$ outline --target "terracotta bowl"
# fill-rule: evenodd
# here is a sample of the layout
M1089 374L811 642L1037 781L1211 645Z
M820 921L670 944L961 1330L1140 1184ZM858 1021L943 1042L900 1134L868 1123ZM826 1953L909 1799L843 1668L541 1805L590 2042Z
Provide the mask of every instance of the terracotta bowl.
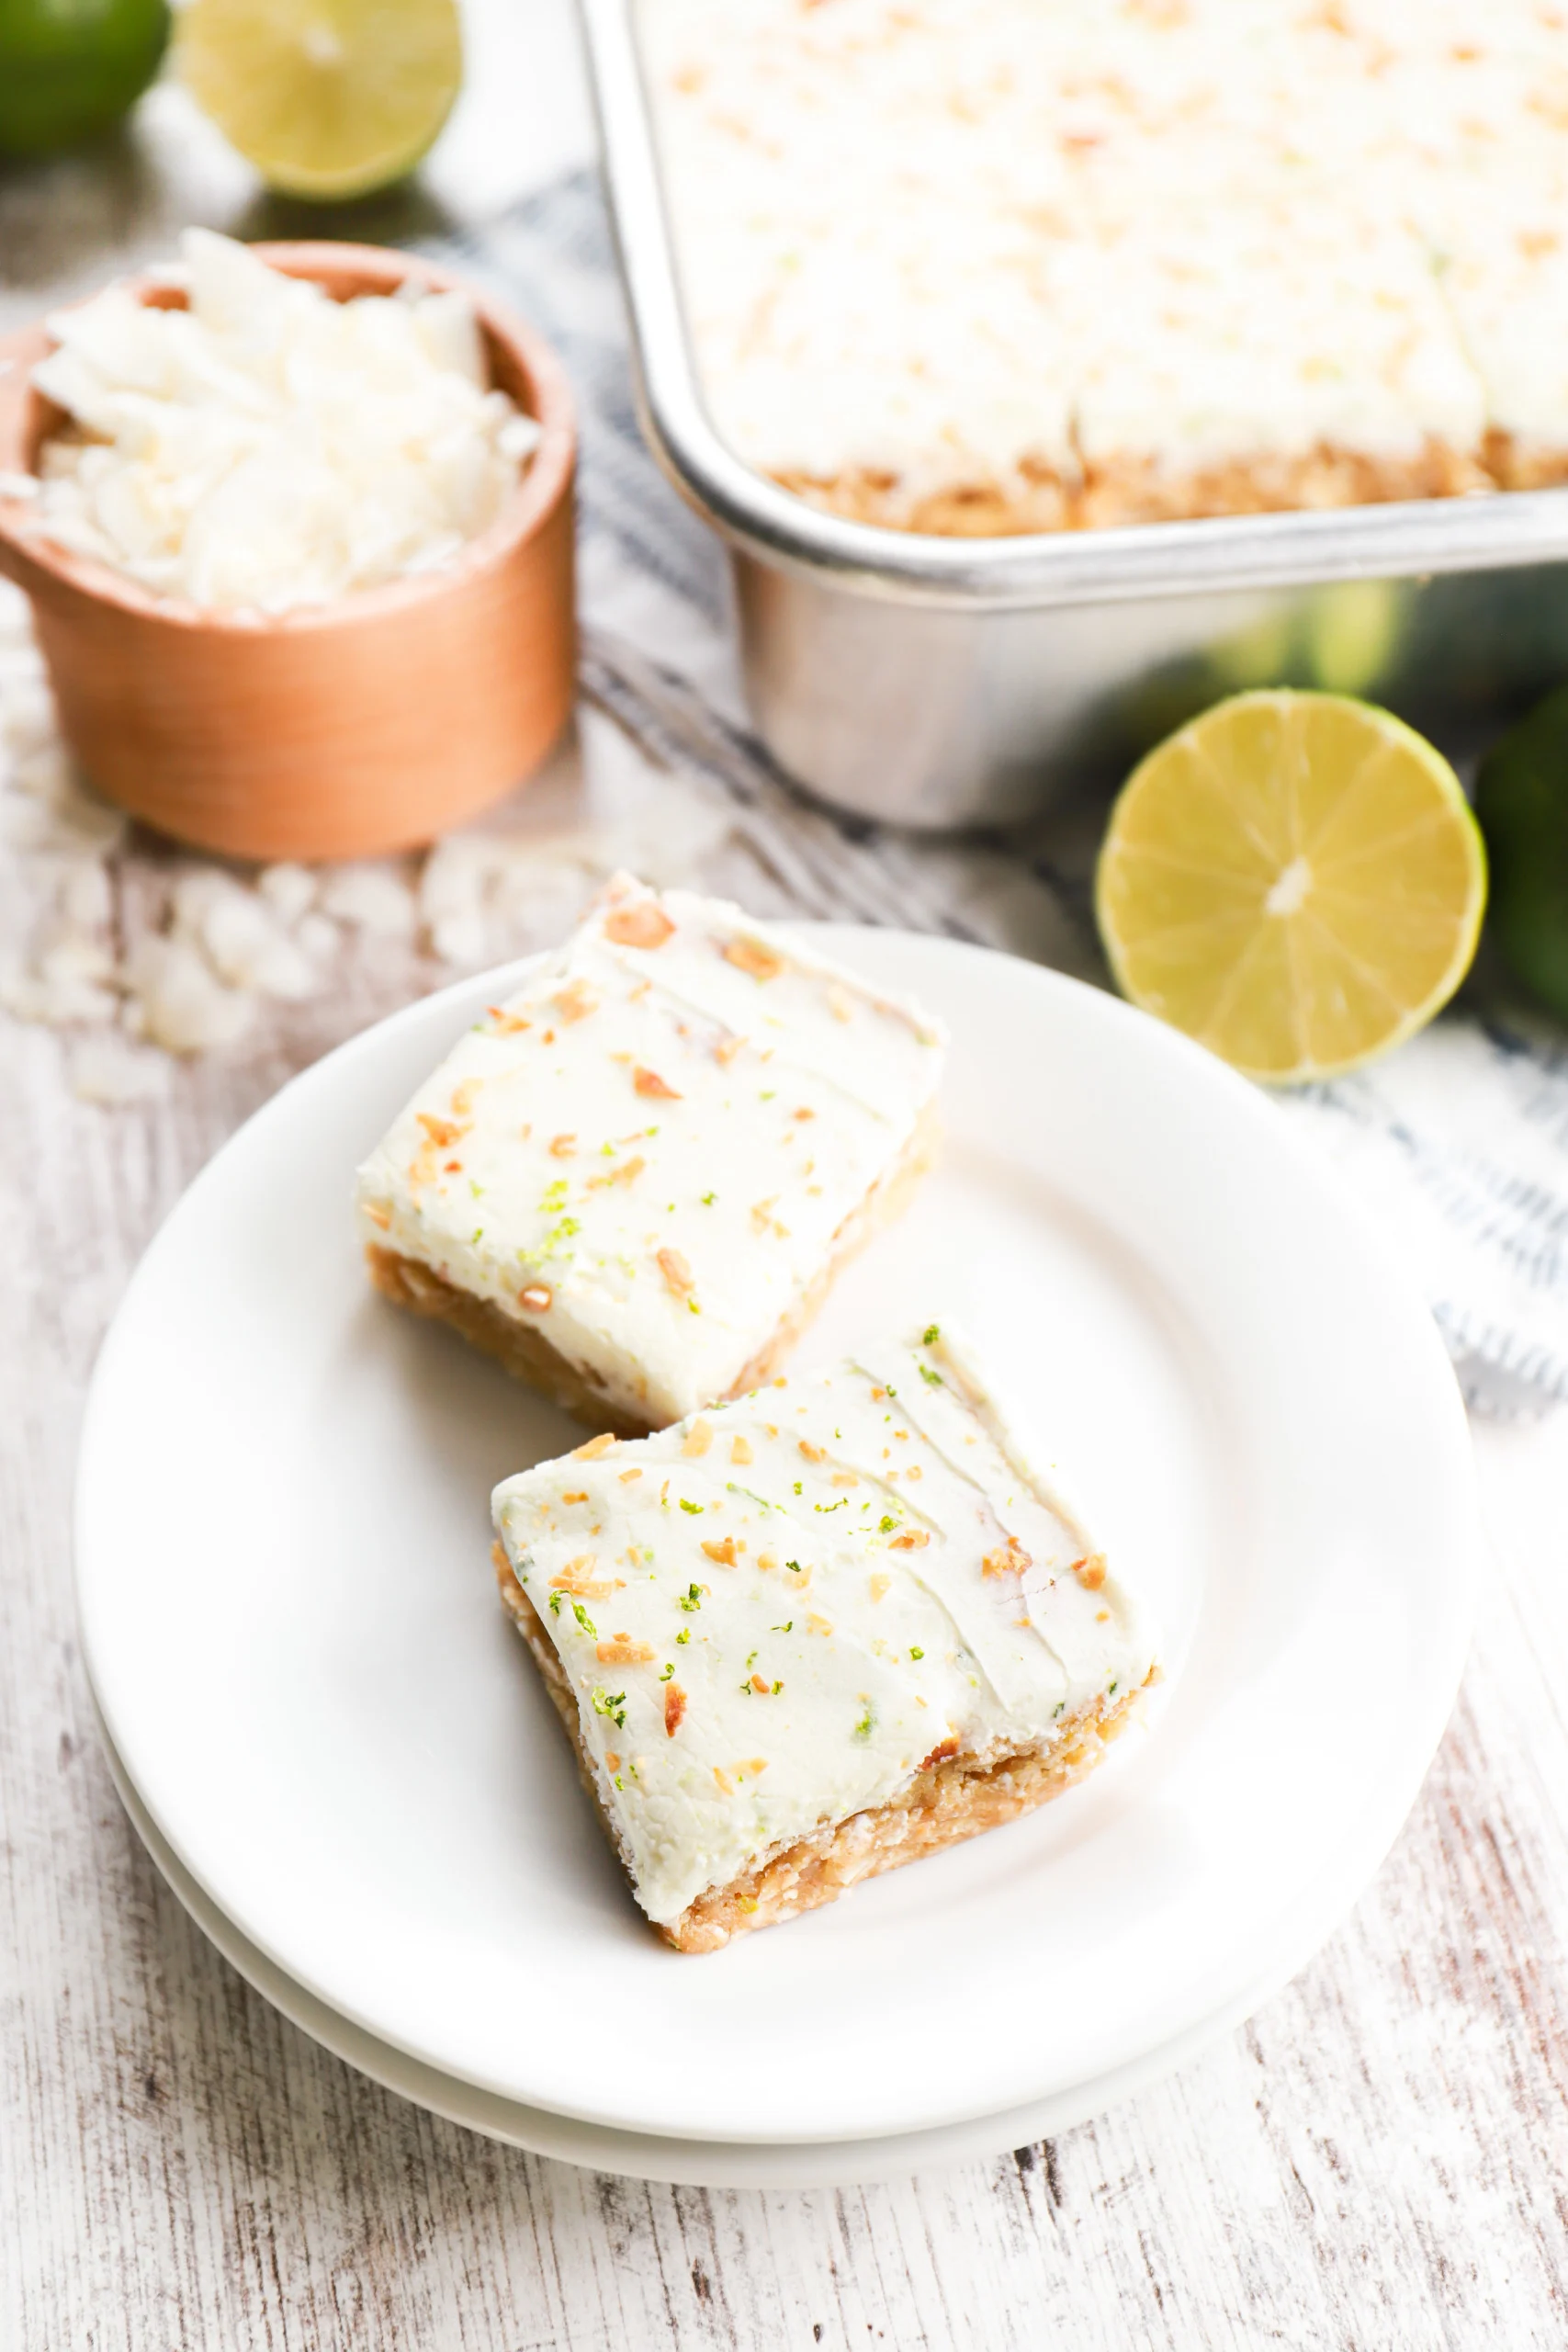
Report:
M573 692L572 490L575 446L571 398L558 360L537 336L469 287L497 384L542 424L542 438L501 515L448 568L255 623L157 595L104 566L57 548L28 532L29 503L0 497L0 567L28 593L67 741L97 788L139 817L181 840L242 857L320 859L380 853L423 843L513 788L538 763L567 720ZM390 291L410 277L438 290L458 282L407 254L347 244L300 243L254 247L274 268L320 283L335 298ZM35 470L40 445L63 419L28 381L51 338L39 325L0 346L0 472ZM180 307L185 296L166 287L132 281L144 302Z

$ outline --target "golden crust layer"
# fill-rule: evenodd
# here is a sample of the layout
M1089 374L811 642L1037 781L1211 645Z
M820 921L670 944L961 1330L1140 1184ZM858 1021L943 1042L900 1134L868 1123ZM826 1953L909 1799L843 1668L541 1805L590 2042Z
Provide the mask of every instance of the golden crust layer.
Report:
M840 1821L762 1856L750 1871L697 1897L675 1921L657 1928L666 1941L682 1952L702 1953L720 1950L733 1936L780 1922L834 1900L854 1885L1029 1813L1087 1776L1126 1726L1140 1691L1132 1690L1109 1705L1104 1699L1066 1723L1045 1747L987 1757L960 1753L928 1763L889 1803ZM491 1547L502 1598L537 1666L574 1750L579 1771L613 1847L619 1845L581 1736L579 1706L555 1648L499 1544Z
M980 481L913 498L897 475L861 469L830 478L780 473L779 484L826 511L887 528L957 537L1010 536L1032 532L1091 529L1252 513L1320 510L1550 485L1568 479L1568 451L1518 448L1507 435L1493 433L1480 450L1466 451L1432 438L1409 458L1391 459L1325 445L1293 458L1267 454L1185 473L1170 472L1155 459L1131 457L1087 466L1077 480L1027 467L1021 487Z

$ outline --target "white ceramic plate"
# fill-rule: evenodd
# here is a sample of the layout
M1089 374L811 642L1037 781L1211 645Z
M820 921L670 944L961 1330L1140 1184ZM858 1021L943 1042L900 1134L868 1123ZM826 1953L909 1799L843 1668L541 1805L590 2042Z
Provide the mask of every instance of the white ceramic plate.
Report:
M78 1587L86 1657L112 1737L153 1822L185 1869L248 1940L330 2009L423 2064L509 2099L623 2132L757 2143L876 2138L995 2115L1120 2073L1273 1986L1327 1935L1388 1848L1441 1733L1461 1661L1477 1539L1468 1433L1434 1327L1358 1215L1261 1096L1177 1035L1062 977L941 941L828 928L829 950L930 1002L953 1027L946 1159L905 1221L852 1269L807 1345L817 1354L930 1314L963 1322L1033 1406L1040 1431L1123 1576L1145 1589L1167 1627L1165 1706L1098 1777L1032 1818L861 1890L852 1900L702 1960L670 1953L642 1926L579 1792L565 1743L491 1589L486 1500L491 1482L581 1435L454 1339L386 1307L366 1291L347 1214L353 1166L455 1035L510 981L492 973L405 1011L297 1079L215 1159L149 1249L104 1349L88 1408L78 1490Z
M622 2132L512 2101L432 2068L373 2037L299 1985L241 1933L186 1871L150 1818L100 1720L101 1742L128 1815L176 1897L231 1963L283 2014L326 2049L402 2098L486 2136L595 2170L697 2187L777 2189L865 2185L975 2161L1059 2134L1158 2080L1191 2057L1253 2006L1209 2020L1127 2069L1020 2109L930 2131L872 2139L789 2143L703 2142Z

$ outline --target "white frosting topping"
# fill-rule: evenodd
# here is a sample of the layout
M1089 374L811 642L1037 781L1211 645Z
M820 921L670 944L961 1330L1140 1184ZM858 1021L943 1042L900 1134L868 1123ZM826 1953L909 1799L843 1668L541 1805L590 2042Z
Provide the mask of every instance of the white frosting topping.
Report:
M1328 444L1382 458L1414 454L1428 435L1472 451L1488 423L1568 443L1568 11L1540 0L640 0L639 15L690 325L714 421L741 457L769 471L886 470L917 493L978 481L1008 486L1030 465L1071 476L1080 461L1155 460L1174 471Z
M604 1441L503 1482L493 1495L494 1522L514 1570L551 1636L578 1700L585 1745L642 1906L656 1922L671 1922L706 1888L729 1883L772 1848L890 1800L935 1752L1005 1753L1042 1743L1080 1710L1140 1687L1155 1661L1155 1635L1067 1508L1026 1464L968 1352L931 1327L917 1342L881 1344L829 1371L798 1374L636 1443Z
M732 906L675 891L660 896L623 876L573 938L467 1035L404 1110L358 1176L363 1238L427 1264L461 1289L532 1325L566 1360L592 1374L610 1402L657 1427L728 1392L830 1259L840 1228L901 1159L934 1095L943 1057L941 1026L918 1010L773 933Z

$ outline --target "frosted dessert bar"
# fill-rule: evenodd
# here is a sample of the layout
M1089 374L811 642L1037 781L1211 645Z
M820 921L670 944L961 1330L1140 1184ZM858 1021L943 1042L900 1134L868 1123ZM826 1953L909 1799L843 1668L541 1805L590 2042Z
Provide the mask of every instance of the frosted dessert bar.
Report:
M660 895L621 876L574 936L460 1039L358 1172L357 1216L373 1281L398 1304L445 1321L597 1427L640 1433L754 1385L767 1375L829 1289L839 1267L898 1201L929 1156L944 1044L939 1024L916 1008L752 922L734 906L675 891Z
M599 1436L571 1455L504 1481L492 1497L501 1592L542 1674L638 1903L670 1944L697 1953L832 1900L857 1883L1026 1813L1080 1779L1100 1762L1157 1671L1153 1631L1076 1520L1026 1460L968 1352L931 1326L911 1342L877 1344L828 1371L793 1375L637 1443Z
M863 520L924 531L983 535L1523 488L1568 479L1568 13L1535 0L636 0L688 334L715 427L745 461L817 503Z

